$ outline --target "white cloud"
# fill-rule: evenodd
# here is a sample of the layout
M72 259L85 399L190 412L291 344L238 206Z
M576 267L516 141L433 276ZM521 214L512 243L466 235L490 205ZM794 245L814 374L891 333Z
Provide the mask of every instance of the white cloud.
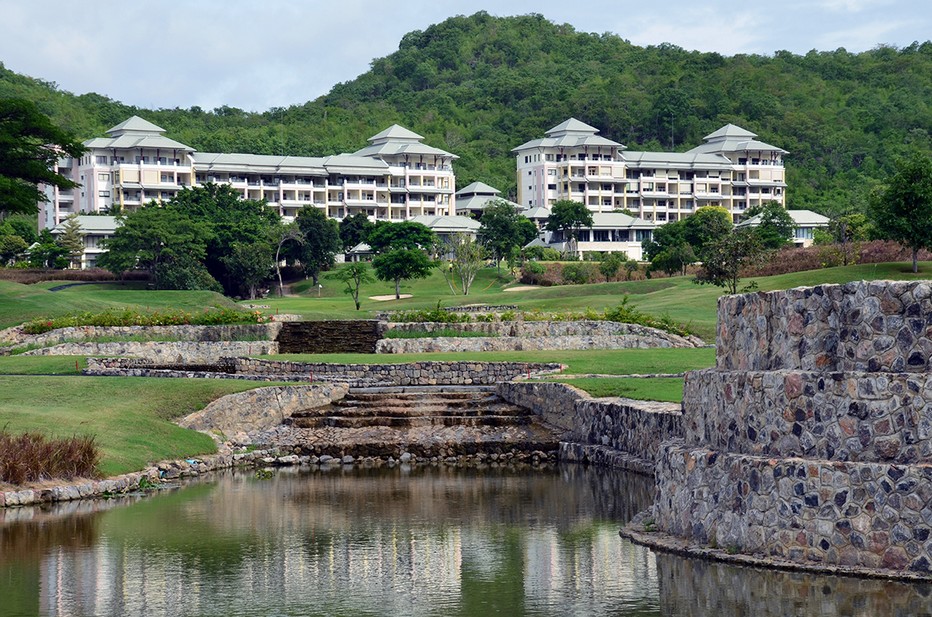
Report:
M0 60L10 69L59 84L65 89L78 93L94 91L127 103L145 107L185 107L196 105L209 109L225 104L252 110L302 103L327 92L335 83L351 80L367 70L372 59L393 53L405 32L430 26L451 16L485 10L494 15L540 13L557 23L569 23L582 32L614 32L638 45L670 43L689 49L724 53L770 53L781 48L803 54L811 48L865 50L882 43L900 46L928 38L932 29L927 0L789 0L768 7L736 0L697 3L693 0L671 0L654 4L624 0L592 0L584 6L555 0L514 0L504 3L487 0L407 0L395 3L378 0L341 0L337 2L286 0L202 0L180 3L133 2L102 0L93 2L0 0Z

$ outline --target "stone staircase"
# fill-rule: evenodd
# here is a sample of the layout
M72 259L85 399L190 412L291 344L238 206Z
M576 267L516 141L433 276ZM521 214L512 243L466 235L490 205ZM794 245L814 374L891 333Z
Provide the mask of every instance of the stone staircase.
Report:
M396 387L353 388L344 399L327 406L294 413L286 422L287 430L280 433L277 445L285 447L298 454L313 455L396 458L406 452L420 459L525 453L539 458L547 456L558 449L558 431L542 424L531 411L506 402L497 395L492 386L407 386Z

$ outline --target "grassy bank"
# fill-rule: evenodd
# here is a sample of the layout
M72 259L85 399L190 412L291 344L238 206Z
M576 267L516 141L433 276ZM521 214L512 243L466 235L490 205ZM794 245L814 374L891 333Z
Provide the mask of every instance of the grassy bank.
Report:
M140 469L152 462L215 452L215 447L209 436L175 426L171 420L195 411L220 396L257 387L256 383L227 380L184 380L64 376L2 375L0 379L0 425L11 433L34 431L53 437L69 437L73 435L93 435L102 452L101 471L107 476ZM74 359L70 357L62 368L74 370Z
M84 311L99 312L109 309L135 308L139 310L156 309L182 309L192 311L199 311L206 307L217 306L232 308L236 306L233 301L217 293L204 291L158 291L145 289L134 283L125 284L111 283L80 285L53 292L48 289L63 283L49 282L27 285L0 280L0 329L16 325L41 317L54 317Z

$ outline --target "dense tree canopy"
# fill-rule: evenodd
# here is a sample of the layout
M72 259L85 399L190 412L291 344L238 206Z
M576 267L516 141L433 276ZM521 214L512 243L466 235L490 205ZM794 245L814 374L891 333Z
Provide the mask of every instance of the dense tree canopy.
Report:
M63 156L79 156L84 150L83 145L67 132L59 128L31 101L15 98L0 98L0 218L6 213L36 213L38 202L46 200L45 194L37 186L42 183L61 188L73 188L75 183L57 173L57 160Z
M480 228L477 239L493 256L498 266L502 259L508 259L522 247L537 236L536 226L527 218L519 214L517 208L504 200L494 200L488 203L480 219Z
M329 218L321 209L313 206L306 206L300 210L295 221L301 235L301 242L297 248L306 275L311 276L315 285L319 285L319 273L332 267L335 262L335 256L341 249L342 245L339 233L339 225L337 221Z
M481 11L471 16L458 16L404 36L394 54L372 60L370 70L313 101L253 114L233 107L145 110L125 105L97 94L73 95L59 91L54 84L26 77L0 67L0 96L19 96L33 101L60 126L86 139L97 135L135 113L166 128L169 136L202 151L305 155L324 155L361 149L370 136L397 122L425 136L427 143L460 155L455 167L459 186L481 179L515 198L515 166L509 150L573 116L600 129L603 135L636 150L670 149L683 151L701 143L703 136L730 122L759 134L761 140L787 149L788 205L827 213L838 206L864 203L871 186L893 170L893 161L911 148L932 152L932 42L920 42L900 49L881 45L864 52L814 50L802 55L775 49L771 55L725 55L687 50L664 42L642 48L614 35L577 32L572 26L552 23L540 15L495 17Z
M772 201L750 208L745 213L746 217L760 216L760 221L753 231L762 246L766 249L775 249L780 248L788 244L793 236L796 225L789 213L779 203Z
M909 248L912 254L913 272L918 272L918 252L922 249L932 249L932 159L922 154L916 154L911 157L898 162L896 172L889 180L885 188L877 194L872 203L870 212L875 228L882 238L895 241Z

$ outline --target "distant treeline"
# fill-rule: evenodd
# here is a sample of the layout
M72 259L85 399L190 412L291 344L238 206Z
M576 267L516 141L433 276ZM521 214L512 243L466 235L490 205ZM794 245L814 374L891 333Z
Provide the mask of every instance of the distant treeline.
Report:
M883 46L856 55L843 49L799 55L780 50L769 56L690 52L671 44L638 47L613 34L586 34L536 15L497 18L481 12L468 17L459 16L404 36L396 53L372 61L371 70L314 101L255 114L227 106L208 111L199 108L146 110L125 105L98 94L75 95L59 90L55 84L15 74L0 65L0 97L20 96L34 101L59 124L83 138L91 138L135 113L167 129L169 136L203 151L304 155L324 155L357 150L373 134L396 122L424 135L428 143L460 155L456 165L459 186L479 179L514 195L515 166L510 150L573 115L634 150L685 150L701 143L701 138L729 121L759 134L760 139L788 150L788 206L828 213L861 208L870 189L890 172L894 159L913 149L932 153L932 42L916 43L901 49Z

